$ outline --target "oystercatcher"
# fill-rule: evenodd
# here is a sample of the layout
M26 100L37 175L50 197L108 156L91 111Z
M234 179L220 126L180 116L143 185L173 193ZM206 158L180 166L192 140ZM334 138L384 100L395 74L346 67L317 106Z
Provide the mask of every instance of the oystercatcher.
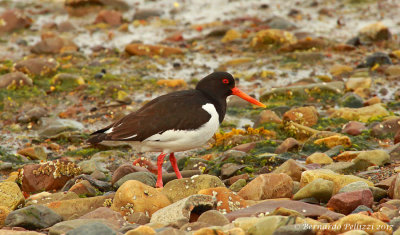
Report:
M236 95L249 102L265 108L266 106L257 100L251 97L235 87L235 81L231 74L224 72L214 72L200 80L195 89L173 92L156 98L147 103L137 111L130 114L110 125L91 134L95 135L87 141L92 144L96 144L102 141L130 141L138 151L149 152L161 152L157 161L158 173L156 187L163 187L162 176L162 165L165 157L168 153L170 161L178 179L182 178L178 168L174 152L183 151L199 147L205 144L214 134L218 129L220 124L223 120L226 112L226 98L231 95Z

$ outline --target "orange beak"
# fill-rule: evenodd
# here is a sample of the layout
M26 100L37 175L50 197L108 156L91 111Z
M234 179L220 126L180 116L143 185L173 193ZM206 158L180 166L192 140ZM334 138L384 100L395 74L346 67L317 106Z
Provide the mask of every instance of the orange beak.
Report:
M266 105L255 99L245 93L239 89L235 87L230 90L232 90L232 94L237 96L251 103L261 107L266 108Z

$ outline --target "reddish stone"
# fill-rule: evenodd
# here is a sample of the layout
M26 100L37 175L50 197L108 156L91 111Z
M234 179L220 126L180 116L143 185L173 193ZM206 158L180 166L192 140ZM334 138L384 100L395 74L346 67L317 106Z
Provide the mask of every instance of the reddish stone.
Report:
M120 166L113 172L111 183L113 184L126 175L135 172L149 172L149 170L143 167L139 166L133 166L130 164L124 164Z
M16 30L24 28L28 28L32 23L32 19L24 15L21 11L15 10L6 10L1 14L0 18L0 22L2 21L4 22L0 24L0 34L3 33L7 33Z
M362 131L367 129L365 125L363 123L355 121L351 121L345 125L342 130L342 133L348 134L354 136L358 135L362 133Z
M400 132L400 118L393 118L395 119L390 119L386 121L384 121L379 124L374 126L371 131L371 134L375 136L385 136L389 134L396 134L399 130Z
M113 10L103 10L101 11L100 11L96 18L94 23L96 24L99 23L105 23L110 25L111 26L117 26L121 24L122 24L122 15L120 12Z
M276 154L279 154L295 150L299 149L301 145L300 144L296 139L292 138L286 138L283 143L278 146L275 151Z
M225 187L217 187L215 188L210 188L201 190L197 193L200 194L209 195L215 197L217 202L217 205L216 209L222 213L227 213L243 208L247 207L247 204L245 200L241 197L227 188Z
M245 174L241 174L241 175L234 176L228 179L229 186L230 185L231 185L237 181L237 180L241 179L245 179L247 181L249 178L249 176L246 172Z
M116 212L109 208L105 207L100 207L80 217L79 219L104 219L109 221L110 223L115 225L115 227L121 227L126 223L123 217L120 213Z
M247 143L236 146L231 149L234 150L245 152L247 153L248 152L256 147L256 144L259 142L250 142L252 143Z
M394 144L396 144L400 142L400 130L396 132L398 133L395 134L394 140Z
M58 190L62 188L67 181L73 178L81 173L81 169L71 162L65 161L56 160L42 164L35 164L25 165L20 173L19 177L21 180L22 190L25 192L33 192L53 190Z
M343 193L340 193L333 196L329 201L327 205L327 207L333 208L336 211L340 213L347 214L351 213L356 208L361 205L364 205L368 207L372 207L373 201L373 197L372 192L368 189L364 189L366 190L361 190Z
M260 175L249 183L238 192L238 195L242 197L247 200L260 200L276 198L289 198L292 196L293 188L293 181L291 177L286 174L280 174L271 173L267 174Z
M125 49L126 52L131 55L137 55L142 56L140 55L148 56L152 56L156 55L163 56L168 56L174 54L183 54L183 52L181 49L177 48L160 45L149 45L134 43L132 44L128 44Z
M292 121L298 123L302 125L309 126L309 127L315 125L318 121L318 112L314 106L309 106L305 107L301 107L292 109L288 111L283 115L283 119L285 122Z
M281 199L274 199L272 200L267 200L249 207L226 214L229 221L233 221L237 218L244 217L249 217L258 216L261 214L266 214L271 213L280 207L296 211L300 213L306 217L314 218L315 219L321 216L328 217L334 221L344 216L343 215L335 212L331 211L325 207L317 205L305 203L300 201Z
M83 181L78 182L71 187L71 188L67 191L76 193L78 195L82 195L91 197L96 195L96 191L95 187L92 186L89 181L85 180L81 180Z

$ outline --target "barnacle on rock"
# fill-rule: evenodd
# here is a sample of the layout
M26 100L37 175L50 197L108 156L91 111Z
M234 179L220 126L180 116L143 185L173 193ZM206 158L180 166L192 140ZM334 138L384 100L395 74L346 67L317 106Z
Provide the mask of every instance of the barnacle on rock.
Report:
M268 139L272 137L275 137L275 132L264 129L264 127L257 128L253 128L249 127L245 130L237 129L233 128L230 132L224 133L216 133L214 137L215 141L213 144L213 148L215 146L225 146L231 144L233 138L233 137L237 136L241 136L250 137L250 139L258 140L262 138L264 139L264 138Z

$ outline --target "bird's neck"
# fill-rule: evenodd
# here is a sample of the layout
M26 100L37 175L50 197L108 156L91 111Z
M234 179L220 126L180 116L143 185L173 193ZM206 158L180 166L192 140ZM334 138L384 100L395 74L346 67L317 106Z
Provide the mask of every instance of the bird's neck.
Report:
M210 95L205 92L203 92L200 90L203 95L207 97L210 102L214 105L217 112L219 116L219 121L221 124L223 120L226 113L226 109L227 105L226 101L226 97L223 97L217 98Z

